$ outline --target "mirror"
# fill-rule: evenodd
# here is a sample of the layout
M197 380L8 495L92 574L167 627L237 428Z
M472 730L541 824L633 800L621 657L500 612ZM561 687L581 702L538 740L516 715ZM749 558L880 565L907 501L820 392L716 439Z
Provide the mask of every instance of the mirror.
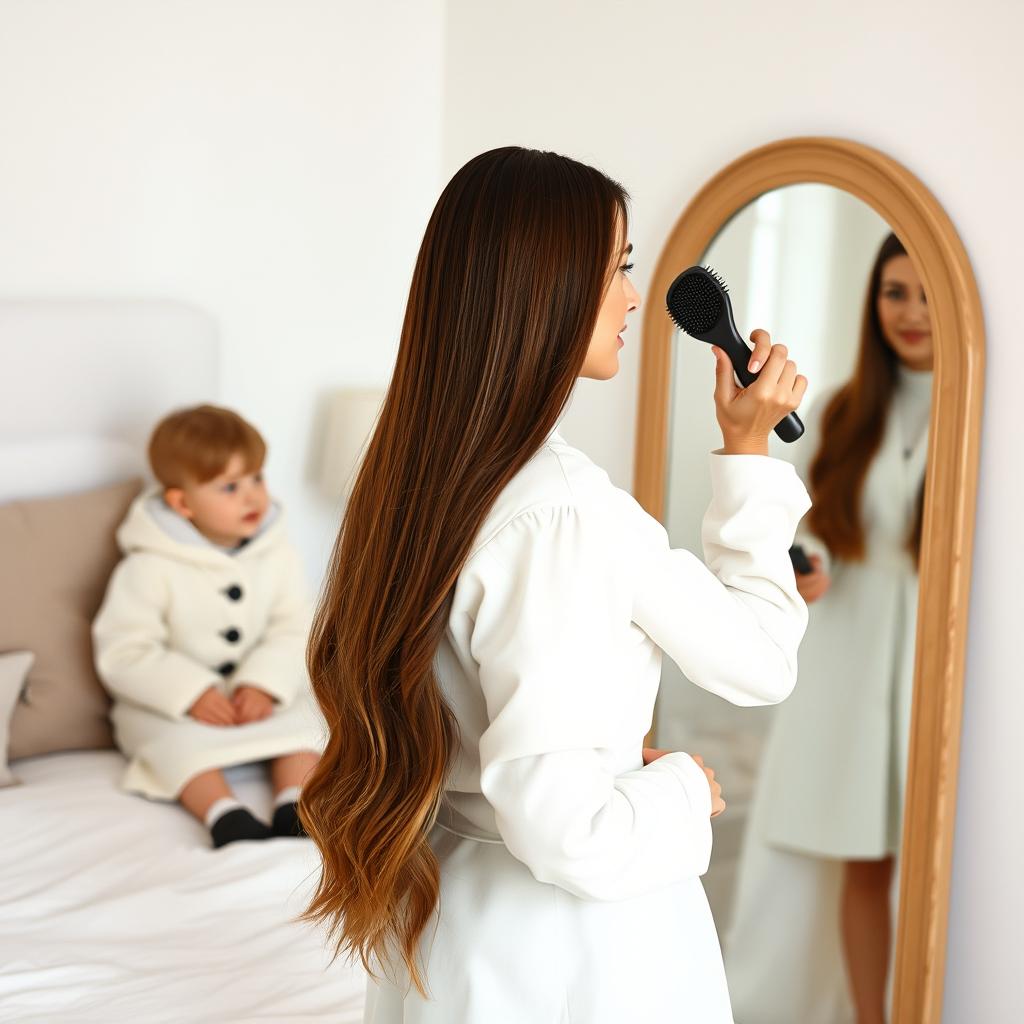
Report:
M680 271L695 263L710 264L727 281L740 335L762 326L787 347L810 383L799 411L807 432L790 446L772 436L769 454L792 462L815 501L794 538L818 573L801 581L809 613L794 693L776 708L735 708L691 685L667 658L649 744L701 754L715 770L729 807L714 823L715 849L703 881L722 941L736 1024L847 1024L858 1020L940 1023L983 379L983 325L977 288L963 246L940 204L911 172L883 153L848 139L801 137L774 142L744 154L715 175L689 202L662 248L648 292L659 301ZM637 501L665 524L671 543L701 553L700 523L711 497L707 455L722 444L713 403L713 361L705 345L677 332L658 301L648 302L643 323L634 488Z
M933 380L929 310L918 273L886 222L863 202L834 187L812 183L786 186L762 195L727 221L701 259L725 279L742 336L761 325L786 346L810 383L800 410L807 430L791 445L772 435L769 452L794 464L816 502L819 534L803 519L796 540L817 571L802 575L810 619L800 651L799 685L781 706L739 709L689 683L666 658L658 714L657 746L697 752L716 770L730 811L715 822L715 857L703 881L722 941L735 1016L739 1022L845 1021L882 1011L890 965L909 720L917 605L916 559L904 542L919 520ZM713 372L707 347L680 333L674 340L665 522L672 546L701 551L700 524L711 497L706 454L722 444L712 399ZM827 495L812 485L810 466L829 451L828 437L846 446L842 458L828 462ZM835 404L826 429L822 414L831 399Z

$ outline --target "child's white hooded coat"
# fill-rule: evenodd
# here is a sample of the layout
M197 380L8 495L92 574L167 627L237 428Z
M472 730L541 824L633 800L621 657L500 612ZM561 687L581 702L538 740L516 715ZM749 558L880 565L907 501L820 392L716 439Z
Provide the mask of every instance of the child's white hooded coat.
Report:
M204 770L271 758L301 750L322 751L325 729L309 688L304 659L312 610L300 558L285 536L282 511L272 505L258 535L232 553L211 543L195 527L166 506L157 487L137 497L116 536L125 556L113 573L92 630L97 672L114 699L111 717L117 743L130 762L122 782L126 789L154 798L174 799L188 780ZM229 695L241 684L255 685L275 698L274 712L264 721L235 726L213 726L198 722L187 711L207 687L216 686Z

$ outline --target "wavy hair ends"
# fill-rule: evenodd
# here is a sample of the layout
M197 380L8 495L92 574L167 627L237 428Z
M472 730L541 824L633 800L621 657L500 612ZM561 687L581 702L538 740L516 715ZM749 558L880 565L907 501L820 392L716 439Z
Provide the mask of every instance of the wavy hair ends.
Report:
M572 394L626 236L628 195L621 185L594 168L558 154L505 146L471 158L446 185L429 219L414 267L393 376L343 517L306 649L310 680L330 733L326 749L300 796L300 816L322 857L322 872L304 918L325 924L336 954L357 955L370 975L389 966L403 967L420 994L428 995L418 945L438 905L440 867L428 841L458 740L458 725L433 672L434 657L444 634L454 585L487 513L503 488L543 443Z

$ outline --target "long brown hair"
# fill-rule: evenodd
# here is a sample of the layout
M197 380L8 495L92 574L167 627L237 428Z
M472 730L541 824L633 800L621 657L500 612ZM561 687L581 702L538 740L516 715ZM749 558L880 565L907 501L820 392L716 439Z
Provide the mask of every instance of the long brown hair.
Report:
M860 561L865 557L864 529L860 513L861 496L868 471L882 440L893 395L896 388L899 357L885 339L878 315L877 302L884 265L889 259L907 252L895 234L890 232L881 245L870 274L863 307L857 363L851 379L835 392L823 411L819 447L809 467L812 507L807 516L809 528L825 543L833 555L849 561ZM905 547L918 564L922 528L924 483L923 479L916 502L916 511Z
M335 952L356 954L372 974L371 956L384 965L396 949L421 995L426 993L415 949L439 899L439 866L426 837L436 816L459 730L432 671L435 653L446 627L450 596L476 534L497 496L554 428L579 376L625 234L629 196L621 185L595 169L558 154L509 146L474 156L446 185L429 219L413 273L394 374L345 511L313 623L306 659L313 688L330 730L326 750L301 792L300 817L323 857L322 873L305 918L327 923Z

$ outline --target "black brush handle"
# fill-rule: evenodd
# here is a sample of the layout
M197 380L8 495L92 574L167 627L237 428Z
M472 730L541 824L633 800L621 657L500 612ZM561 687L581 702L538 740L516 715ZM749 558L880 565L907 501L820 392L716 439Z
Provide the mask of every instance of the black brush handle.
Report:
M747 368L751 353L740 337L732 316L731 304L726 300L726 312L725 323L719 322L715 330L705 337L706 341L716 345L726 352L743 387L746 387L756 381L761 371L753 373ZM783 442L791 443L800 438L804 432L804 426L796 412L790 412L774 427L774 431Z

